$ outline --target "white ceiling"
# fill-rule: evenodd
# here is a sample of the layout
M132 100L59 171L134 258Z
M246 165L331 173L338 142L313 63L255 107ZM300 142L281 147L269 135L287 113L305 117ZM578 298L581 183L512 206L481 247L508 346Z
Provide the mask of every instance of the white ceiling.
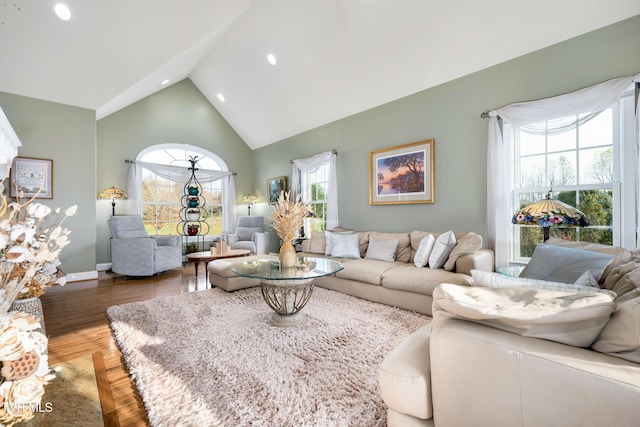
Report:
M72 10L72 19L64 23L53 15L54 0L11 0L0 5L0 91L8 92L97 110L98 120L163 88L159 83L169 77L174 84L188 76L251 148L256 148L451 80L630 17L640 14L640 0L541 0L533 1L495 0L82 0L63 0ZM273 53L279 61L275 67L266 62L266 54ZM225 103L218 100L216 94L224 93Z

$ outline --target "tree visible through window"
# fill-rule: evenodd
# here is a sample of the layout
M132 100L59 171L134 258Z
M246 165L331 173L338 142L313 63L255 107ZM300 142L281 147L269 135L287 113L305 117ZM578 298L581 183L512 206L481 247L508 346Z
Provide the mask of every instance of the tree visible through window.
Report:
M180 219L181 199L184 193L184 182L176 176L176 179L164 178L148 170L142 168L142 203L143 221L148 232L153 235L159 235L180 234L177 228ZM190 166L188 159L192 157L198 157L197 167L201 169L216 170L227 170L225 163L212 153L197 147L177 144L153 146L141 153L138 160L145 162L186 167ZM222 218L223 203L222 192L222 179L208 183L201 183L203 187L203 196L206 200L204 216L202 220L209 224L209 236L221 235L223 229Z
M582 121L586 114L579 116L577 128L558 134L547 133L534 135L516 129L515 160L515 179L514 192L518 206L522 208L545 197L550 188L553 192L552 197L579 209L587 215L590 226L586 228L572 228L552 227L549 232L551 237L600 243L608 245L620 244L622 229L619 219L624 194L621 190L620 168L624 142L622 127L633 125L622 120L625 102L622 100L590 120ZM531 256L536 245L543 241L542 228L537 226L515 225L514 230L513 260L523 261Z

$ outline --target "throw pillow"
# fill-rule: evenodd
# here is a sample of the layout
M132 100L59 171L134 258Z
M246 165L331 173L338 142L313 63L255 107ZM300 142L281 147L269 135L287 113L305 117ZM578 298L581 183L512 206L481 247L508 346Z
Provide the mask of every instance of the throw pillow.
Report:
M568 291L588 293L605 293L610 295L615 298L615 294L613 292L599 288L596 281L589 282L581 277L575 284L569 284L542 280L507 276L502 274L473 269L475 270L471 270L472 279L472 286L488 287L495 288L529 288L564 291Z
M611 293L601 293L538 289L472 287L448 284L442 284L433 291L434 332L440 323L452 318L464 319L523 336L544 339L574 346L587 347L593 343L607 323L615 307Z
M336 233L331 237L332 246L330 255L334 257L349 258L360 258L360 255L358 241L358 235L354 233Z
M447 271L454 271L456 260L461 256L474 253L482 248L483 241L481 236L473 232L469 232L459 238L456 244L443 267Z
M524 277L566 283L573 283L586 271L592 271L595 277L599 280L605 268L613 259L613 255L583 250L554 246L542 243L537 245L535 250L524 274Z
M380 239L370 238L368 247L367 252L365 256L366 259L371 259L384 261L391 262L395 261L395 257L396 251L398 244L398 240Z
M636 363L640 363L640 297L620 303L614 312L610 320L604 328L599 336L592 346L594 350L627 360Z
M415 255L414 258L414 263L417 268L425 267L428 263L429 257L435 244L435 239L433 235L429 234L421 240Z
M440 234L436 240L432 251L429 257L429 267L432 269L438 269L443 267L449 256L456 244L456 239L453 231L447 231L447 232Z
M353 234L352 231L325 231L325 248L324 255L329 256L331 255L331 253L333 245L333 237L337 235L348 234Z

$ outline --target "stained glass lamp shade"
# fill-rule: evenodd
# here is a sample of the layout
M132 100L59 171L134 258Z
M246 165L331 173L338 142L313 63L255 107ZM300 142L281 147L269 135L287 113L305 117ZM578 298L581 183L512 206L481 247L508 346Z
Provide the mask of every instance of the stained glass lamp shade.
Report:
M112 215L115 215L115 209L116 199L127 199L127 195L125 191L114 187L112 187L101 191L98 195L98 199L112 199Z
M516 212L512 219L512 224L529 225L538 225L542 227L544 235L544 241L549 240L549 232L550 228L555 226L564 227L585 227L589 225L587 217L583 212L567 204L552 198L550 190L545 198L521 209Z

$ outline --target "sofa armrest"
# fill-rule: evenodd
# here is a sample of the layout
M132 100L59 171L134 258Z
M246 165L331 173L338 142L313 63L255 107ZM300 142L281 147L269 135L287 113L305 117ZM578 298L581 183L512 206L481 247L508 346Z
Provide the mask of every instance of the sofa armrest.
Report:
M310 252L311 239L303 239L301 243L301 252Z
M433 326L430 345L433 410L439 425L468 425L469 420L474 420L474 427L486 427L522 425L522 420L528 420L528 425L543 426L595 426L600 425L635 426L640 418L640 406L633 402L640 402L640 365L587 349L534 338L525 337L469 321L450 319Z
M455 268L457 273L461 273L471 276L471 269L493 272L494 270L494 254L492 250L488 249L481 249L473 253L461 256L456 261Z
M228 244L230 244L239 241L239 238L237 234L231 233L224 233L221 237L223 241L224 241Z
M425 420L433 417L431 393L431 369L429 351L429 341L431 333L431 322L429 324L417 330L406 338L386 356L379 368L379 379L382 398L389 408L396 412Z
M256 245L256 255L265 254L269 254L269 236L270 238L269 232L254 232L252 236L253 240Z
M155 236L150 236L157 241L158 246L180 246L181 242L181 237L176 235L159 235Z

